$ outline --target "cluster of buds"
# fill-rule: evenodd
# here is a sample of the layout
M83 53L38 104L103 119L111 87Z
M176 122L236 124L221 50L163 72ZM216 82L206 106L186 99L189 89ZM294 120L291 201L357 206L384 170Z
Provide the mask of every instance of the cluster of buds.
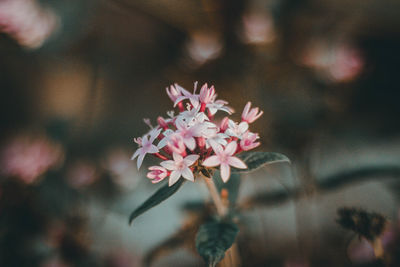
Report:
M232 167L243 169L247 168L246 164L236 156L239 152L251 150L260 145L258 134L249 131L249 125L261 116L263 112L256 108L251 108L251 102L247 103L243 111L240 124L226 117L219 122L213 119L218 110L232 115L233 110L228 106L226 101L216 99L217 97L214 86L209 87L205 83L201 88L199 94L196 93L198 83L195 83L193 94L177 84L172 85L166 89L168 95L174 103L174 107L178 107L180 113L175 116L173 111L167 112L168 118L157 117L157 126L153 127L148 120L144 120L151 128L147 134L133 140L140 146L131 158L137 158L137 166L140 167L146 154L151 154L163 160L159 166L150 166L147 176L153 183L157 183L169 176L169 186L173 185L182 177L192 182L199 172L210 174L211 168L220 166L221 177L224 182L228 181Z

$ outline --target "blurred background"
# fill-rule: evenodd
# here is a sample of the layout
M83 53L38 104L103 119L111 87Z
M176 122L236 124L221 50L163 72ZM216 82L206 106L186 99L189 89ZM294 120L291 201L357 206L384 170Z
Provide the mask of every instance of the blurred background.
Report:
M400 125L399 120L400 2L396 0L300 0L185 0L68 0L0 0L0 266L33 266L50 267L93 266L123 267L132 266L205 266L194 250L194 235L205 211L200 204L207 199L207 192L201 183L189 183L169 200L137 219L133 226L128 225L129 213L159 187L145 178L144 167L139 173L130 158L136 148L133 139L148 130L142 118L155 119L173 108L164 88L175 82L191 91L194 81L215 85L219 98L228 100L238 119L247 100L264 110L264 115L254 123L253 129L260 134L262 143L260 150L284 153L292 159L293 165L277 164L243 177L239 200L241 211L238 245L242 266L385 266L381 261L375 259L370 244L336 225L337 209L341 207L359 207L382 214L389 221L383 240L388 259L386 266L399 266Z

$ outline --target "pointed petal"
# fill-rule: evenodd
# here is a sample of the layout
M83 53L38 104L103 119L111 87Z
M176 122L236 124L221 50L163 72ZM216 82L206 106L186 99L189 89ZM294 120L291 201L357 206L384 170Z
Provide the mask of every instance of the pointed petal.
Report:
M218 156L214 155L209 157L203 161L202 165L208 167L214 167L220 165L221 163Z
M169 181L169 186L171 186L177 182L181 176L181 171L173 171L170 176Z
M166 160L168 161L164 161L160 163L161 166L169 170L174 170L176 169L175 164L175 162L171 160Z
M157 130L152 130L150 138L150 143L153 143L155 139L156 138L158 137L162 130L161 128Z
M183 161L183 157L179 154L174 152L173 154L173 158L175 162L179 162Z
M186 179L190 181L194 182L194 177L192 171L188 168L186 168L182 170L182 176Z
M147 152L147 153L151 153L151 154L159 152L159 149L154 145L152 145Z
M240 133L243 133L248 130L249 126L247 122L241 122L238 127Z
M184 139L184 142L187 147L188 148L192 151L194 150L196 146L196 142L194 138L192 137L190 138L188 138Z
M229 157L228 160L228 164L236 168L243 169L247 169L247 167L245 163L243 161L236 157Z
M188 98L185 96L179 96L174 103L174 107L180 102Z
M230 155L230 156L234 154L236 152L237 146L237 142L235 141L233 141L229 143L226 147L224 152L226 155Z
M242 118L245 118L247 115L249 111L251 104L251 102L248 102L245 106L243 111L242 114Z
M190 166L197 161L200 156L198 155L190 155L186 157L185 157L184 161L188 167L189 166Z
M139 155L137 162L137 168L140 169L140 167L142 164L144 157L146 154L147 153L143 153Z
M141 152L142 148L138 148L140 149L137 149L131 158L131 160L134 160Z
M221 169L221 177L223 181L223 182L227 182L229 180L230 174L230 166L227 164L221 164L220 171Z
M214 141L215 140L210 139L209 142L213 149L216 154L219 154L223 152L223 149L221 145Z

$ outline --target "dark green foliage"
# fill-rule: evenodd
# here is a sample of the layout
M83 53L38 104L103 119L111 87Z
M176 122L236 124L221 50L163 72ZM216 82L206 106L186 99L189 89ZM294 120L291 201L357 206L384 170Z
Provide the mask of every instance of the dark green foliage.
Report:
M370 213L365 211L361 209L351 208L342 208L338 210L339 217L336 222L341 225L343 228L351 230L371 241L378 237L383 233L386 223L385 217L377 213L372 212Z
M174 185L170 186L169 187L167 183L163 186L157 191L148 199L145 202L132 212L129 218L129 223L131 224L134 219L148 210L154 207L162 202L171 196L178 191L179 188L181 187L185 180L183 179L179 179Z
M284 155L279 153L271 152L245 152L238 155L238 157L242 159L246 164L249 167L246 169L237 169L233 168L233 172L250 172L269 164L281 162L285 162L290 163L290 160Z
M198 252L203 258L209 266L214 266L220 261L224 258L225 253L233 244L237 235L239 230L236 224L232 222L223 222L213 221L204 224L200 226L199 230L196 236L196 247Z

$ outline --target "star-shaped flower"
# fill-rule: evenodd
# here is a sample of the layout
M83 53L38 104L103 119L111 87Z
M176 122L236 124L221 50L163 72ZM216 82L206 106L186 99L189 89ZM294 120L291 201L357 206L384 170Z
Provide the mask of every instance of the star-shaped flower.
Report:
M170 175L169 182L169 186L171 186L177 182L182 175L185 179L186 179L193 182L194 180L194 176L192 171L189 167L195 163L198 159L200 155L189 155L184 158L179 154L175 153L173 153L173 160L169 160L161 162L160 165L165 168L171 171L172 171Z
M133 155L131 159L132 160L138 157L137 164L138 170L142 164L144 158L147 153L151 153L151 154L159 152L159 150L157 146L153 145L154 140L158 137L162 129L158 129L154 128L147 134L142 138L135 139L135 140L140 146Z
M230 175L230 166L241 169L246 169L247 167L245 163L241 160L233 155L236 151L237 147L237 142L235 141L230 142L224 149L220 144L210 141L212 147L216 155L211 156L203 161L202 165L208 167L214 167L220 165L221 177L224 182L228 182Z

